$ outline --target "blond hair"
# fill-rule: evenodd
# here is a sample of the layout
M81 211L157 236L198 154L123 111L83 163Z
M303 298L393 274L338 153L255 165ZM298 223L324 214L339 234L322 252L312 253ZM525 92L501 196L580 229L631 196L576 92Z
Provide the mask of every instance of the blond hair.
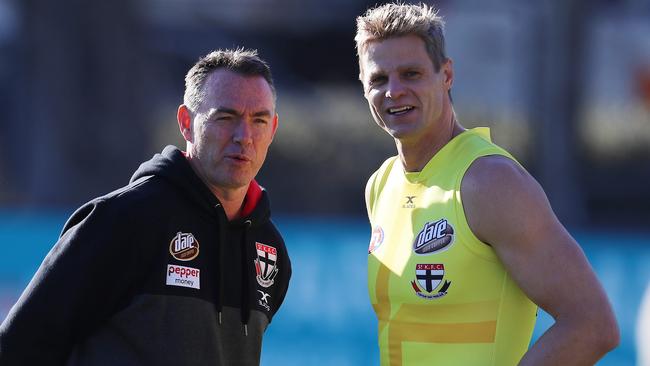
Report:
M385 40L389 38L410 35L416 35L424 41L427 52L433 63L435 71L439 72L442 64L447 61L445 50L444 31L444 22L442 18L434 8L425 4L418 4L388 3L374 8L368 9L365 14L356 18L357 30L355 38L358 57L365 51L369 42Z

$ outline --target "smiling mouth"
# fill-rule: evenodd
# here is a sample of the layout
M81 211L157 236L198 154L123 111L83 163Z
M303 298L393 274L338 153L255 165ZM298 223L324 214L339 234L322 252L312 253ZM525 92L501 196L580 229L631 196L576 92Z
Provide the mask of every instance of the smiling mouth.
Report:
M414 107L410 106L399 106L401 107L396 107L388 108L387 110L388 114L393 115L400 115L405 114L414 109Z

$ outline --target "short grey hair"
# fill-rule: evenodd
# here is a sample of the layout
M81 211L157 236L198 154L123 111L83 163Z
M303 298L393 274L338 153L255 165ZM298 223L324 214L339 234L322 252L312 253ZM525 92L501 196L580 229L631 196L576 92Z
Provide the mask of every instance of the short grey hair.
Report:
M445 51L444 28L444 21L436 9L423 3L417 4L389 3L366 10L365 14L356 18L357 30L355 38L358 57L365 50L369 42L385 40L389 38L410 35L416 35L424 41L427 52L433 63L435 71L439 72L442 64L448 60Z
M270 68L268 64L258 56L257 50L251 49L238 48L236 49L220 49L212 52L200 58L198 62L190 69L185 77L185 89L183 103L193 112L199 108L205 94L203 87L207 78L211 72L221 68L246 76L261 76L269 83L275 101L276 93Z

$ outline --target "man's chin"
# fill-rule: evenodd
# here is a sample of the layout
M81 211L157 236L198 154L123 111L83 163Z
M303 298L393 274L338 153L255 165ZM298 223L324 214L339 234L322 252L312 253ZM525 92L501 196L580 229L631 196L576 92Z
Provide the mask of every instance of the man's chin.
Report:
M409 138L412 134L412 130L405 128L395 128L393 129L386 129L386 131L389 135L395 139L400 140L405 140Z
M254 177L247 175L244 176L239 176L221 177L221 179L216 179L211 183L219 189L235 190L243 188L247 188L250 183Z
M243 180L239 180L233 181L228 182L226 186L223 188L234 189L232 190L238 189L247 188L250 183L252 179L247 179Z

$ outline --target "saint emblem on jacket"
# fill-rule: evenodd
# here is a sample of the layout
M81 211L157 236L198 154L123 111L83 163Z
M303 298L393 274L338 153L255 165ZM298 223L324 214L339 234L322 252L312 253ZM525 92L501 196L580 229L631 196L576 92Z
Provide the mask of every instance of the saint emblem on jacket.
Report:
M274 279L278 272L277 259L277 252L276 248L262 243L256 242L256 247L257 257L254 261L256 272L256 278L259 285L266 288L274 284Z

